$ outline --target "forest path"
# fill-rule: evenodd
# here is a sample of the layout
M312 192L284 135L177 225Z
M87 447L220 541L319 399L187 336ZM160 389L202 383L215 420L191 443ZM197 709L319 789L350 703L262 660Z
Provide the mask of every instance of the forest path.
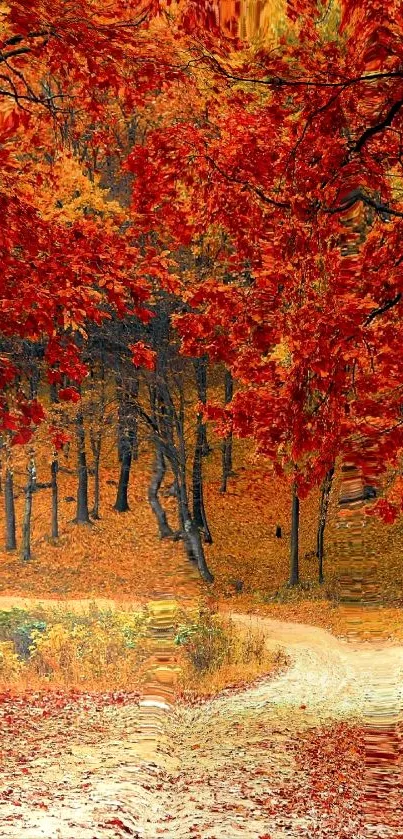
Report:
M238 692L227 692L194 708L178 702L169 712L151 703L146 711L135 703L78 711L66 721L38 716L33 720L32 739L26 725L13 730L12 746L1 760L0 833L7 839L112 839L118 837L185 839L250 839L296 837L366 837L357 808L344 785L334 781L334 788L323 792L332 799L324 814L318 811L309 774L297 764L303 736L338 719L364 722L382 713L382 706L403 708L403 647L390 644L352 643L336 638L321 628L232 613L231 618L242 627L253 626L264 632L269 648L284 648L291 665L277 676ZM158 735L148 741L144 734L144 714Z

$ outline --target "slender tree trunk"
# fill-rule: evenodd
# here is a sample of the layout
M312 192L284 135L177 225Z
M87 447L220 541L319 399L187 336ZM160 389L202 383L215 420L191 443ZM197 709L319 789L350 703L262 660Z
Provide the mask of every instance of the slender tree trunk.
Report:
M188 505L181 492L179 501L180 509L180 519L183 523L183 540L188 558L192 561L196 562L201 577L207 582L214 582L214 577L207 565L203 546L199 529L192 519Z
M120 471L117 493L114 509L121 513L129 511L128 496L128 490L132 460L132 432L130 429L122 438L121 458Z
M159 408L157 420L160 438L165 443L166 449L165 453L168 459L173 472L178 493L178 508L179 518L182 528L182 538L187 555L189 559L196 562L201 577L208 582L212 582L214 578L207 565L199 529L192 517L189 506L186 469L187 458L185 432L185 405L183 375L179 372L175 375L176 389L179 395L179 409L175 408L170 394L165 372L162 364L159 374Z
M122 463L122 459L124 443L124 431L126 420L124 409L123 384L121 376L116 376L116 387L118 399L118 413L117 436L117 443L118 459L119 463Z
M299 580L299 500L295 484L294 483L292 493L292 515L291 532L290 555L290 569L289 586L292 587L298 584Z
M178 508L179 518L182 528L182 537L187 556L189 560L196 563L200 574L203 579L208 582L213 582L214 577L207 565L203 546L199 529L192 518L189 506L186 484L186 472L183 464L179 471L175 471L176 464L172 463L178 489Z
M31 454L29 460L27 471L27 482L24 490L25 494L24 517L23 515L22 534L21 555L22 561L29 561L31 558L31 530L32 508L33 494L35 490L36 476L35 465L32 453Z
M78 477L77 496L77 511L75 520L77 524L90 524L88 500L88 473L86 453L84 420L81 407L77 413L76 422L77 456Z
M94 459L94 501L93 508L91 512L91 517L96 520L100 520L99 508L100 510L100 445L99 450L96 455Z
M90 439L94 465L94 501L91 513L91 517L96 520L100 519L99 511L100 507L100 468L101 446L102 439L100 430L95 433L91 430L90 435Z
M16 550L17 545L16 538L16 521L14 496L13 473L10 455L7 455L7 459L5 479L4 489L5 509L6 537L6 543L5 545L6 551L11 551Z
M222 447L222 481L220 489L221 494L227 492L227 485L228 479L232 474L233 470L232 455L232 432L223 440ZM232 401L233 395L233 378L230 371L226 370L224 384L224 396L226 405Z
M327 520L327 516L334 473L334 467L331 468L326 475L322 487L320 506L320 511L317 535L317 547L318 569L318 575L319 583L322 584L324 580L323 569L324 545L324 537Z
M51 464L51 501L52 505L51 510L51 533L52 539L59 539L58 509L58 483L57 479L58 471L58 460L55 452Z
M194 453L192 477L193 489L193 519L197 528L203 533L205 542L211 544L213 540L211 534L208 523L204 504L203 483L203 469L202 465L204 437L203 430L204 424L199 413L197 419L195 448Z
M207 358L200 358L195 361L196 382L198 399L204 406L207 401ZM207 437L207 428L206 423L202 422L201 441L201 453L203 457L207 456L211 451Z
M50 392L50 400L52 404L56 404L59 402L57 386L55 383L51 383L49 388Z
M198 413L196 423L196 435L194 452L192 476L193 494L193 520L197 528L203 533L205 542L211 544L212 538L207 519L204 502L203 485L203 473L202 458L211 451L207 443L206 426L201 413ZM207 395L207 359L197 359L195 362L195 370L197 389L199 401L206 405Z
M29 379L30 397L32 399L36 399L38 392L40 377L39 369L36 367L34 367L31 372Z
M166 514L160 502L158 494L166 472L166 468L165 459L158 441L156 441L155 455L148 495L150 505L156 517L159 529L161 539L173 536L173 532L168 523Z
M99 410L96 415L97 419L96 428L90 427L90 440L94 466L94 501L91 516L94 520L99 520L100 516L100 464L103 433L106 405L105 380L105 365L103 347L100 362L100 382L99 405Z
M127 443L126 439L127 435L127 427L130 426L131 436L131 445L132 449L131 456L131 461L138 459L138 428L137 419L132 402L137 399L139 390L139 379L137 374L131 377L130 385L128 389L120 376L116 379L118 398L118 459L120 464L122 462L123 452L126 451Z

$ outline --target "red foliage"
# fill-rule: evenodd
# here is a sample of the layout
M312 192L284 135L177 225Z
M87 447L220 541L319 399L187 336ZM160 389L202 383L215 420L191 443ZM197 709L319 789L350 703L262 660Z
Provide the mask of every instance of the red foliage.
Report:
M156 352L149 347L146 346L143 342L139 341L129 347L132 354L132 358L133 364L137 367L142 367L148 370L153 371L155 368L156 356Z

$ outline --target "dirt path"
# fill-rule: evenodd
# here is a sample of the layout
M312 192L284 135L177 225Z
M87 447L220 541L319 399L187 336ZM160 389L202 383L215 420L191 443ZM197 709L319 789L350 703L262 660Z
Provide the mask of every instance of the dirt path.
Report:
M265 633L266 643L272 648L283 647L290 660L289 668L275 678L238 693L223 695L194 708L178 705L167 712L150 702L146 710L133 701L124 706L104 707L96 712L79 710L61 737L56 737L57 720L40 719L35 725L35 747L22 768L16 757L11 778L8 756L1 761L0 836L15 839L103 839L130 837L180 839L265 839L341 837L360 839L369 836L362 826L357 808L351 809L344 782L326 794L337 796L322 813L310 799L310 781L298 768L298 752L303 734L339 719L364 721L382 713L383 706L403 709L403 646L348 643L319 628L255 617L232 615L233 620L244 626L252 623ZM148 742L144 733L144 718L150 720L150 730L159 730L158 738ZM27 731L21 730L13 744L18 751L18 736L26 752ZM378 836L399 836L386 832Z

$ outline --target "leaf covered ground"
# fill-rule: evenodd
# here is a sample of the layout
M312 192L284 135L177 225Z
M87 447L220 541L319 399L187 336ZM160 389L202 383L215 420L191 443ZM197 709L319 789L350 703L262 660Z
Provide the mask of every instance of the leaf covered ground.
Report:
M289 488L269 474L262 463L256 462L245 443L236 443L235 467L242 462L246 464L231 481L226 496L220 493L220 446L215 440L213 453L206 461L206 506L214 541L206 550L208 562L215 575L214 585L205 590L195 574L184 566L182 544L158 539L155 521L146 500L151 465L144 456L134 465L130 491L130 511L122 515L113 510L118 472L113 460L102 468L101 520L79 528L72 523L75 512L75 476L61 474L60 503L61 535L56 545L48 538L50 511L49 491L45 490L35 494L33 520L33 560L23 564L17 554L0 552L0 597L20 597L34 599L110 599L117 602L138 603L168 588L185 601L204 593L223 606L236 607L239 611L251 610L328 627L341 634L364 631L371 605L362 615L339 602L343 592L338 581L343 567L343 539L334 496L330 511L326 538L325 583L320 587L317 582L317 564L314 555L319 498L313 495L301 503L300 564L301 585L292 591L287 589L290 524ZM375 580L377 606L382 610L369 617L369 636L376 625L395 635L399 633L403 583L403 565L400 554L402 522L387 526L366 515L362 543L361 574L368 565ZM176 520L175 499L163 495L163 503L171 522ZM23 495L21 482L17 503L17 520L21 520ZM46 458L43 454L38 470L46 477ZM282 526L282 539L275 538L276 525Z

